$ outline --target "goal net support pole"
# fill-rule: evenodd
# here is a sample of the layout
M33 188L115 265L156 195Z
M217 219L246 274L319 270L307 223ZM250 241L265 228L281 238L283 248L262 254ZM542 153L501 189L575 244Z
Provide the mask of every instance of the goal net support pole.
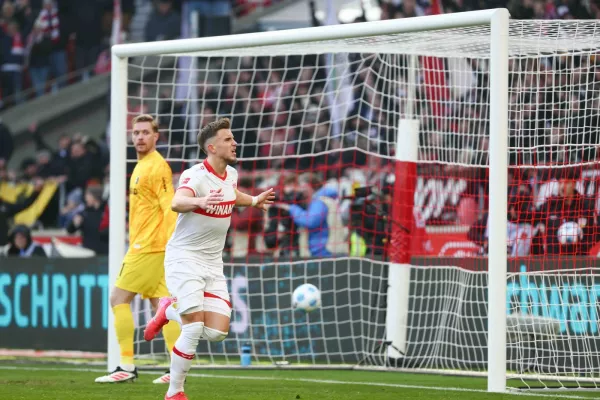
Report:
M335 41L446 29L492 25L488 44L491 49L490 62L492 66L490 95L491 103L490 123L491 131L490 176L495 185L490 185L490 254L489 283L488 310L488 345L489 390L500 392L506 389L506 260L506 214L508 87L508 12L502 9L471 12L354 24L330 26L273 32L264 32L241 35L117 45L112 48L110 148L111 155L110 190L110 209L109 278L110 288L114 286L125 253L126 235L126 174L127 116L128 58L140 56L191 56L195 53L218 52L224 50L258 48L272 46L282 55L296 54L291 45L312 46L313 53L324 53L323 48L319 49L319 42ZM412 146L396 153L399 164L415 171L418 151L418 125L408 116L397 127L410 133ZM403 265L403 274L390 273L390 286L397 287L400 292L393 300L399 304L406 304L409 286L405 279L410 276L409 257L393 259L394 264ZM112 370L119 363L119 353L111 310L108 325L108 369ZM395 326L389 325L388 338L394 341L402 340L402 322L395 319ZM409 200L396 215L399 219L414 224ZM370 52L369 43L354 44L354 51ZM413 61L419 53L417 44L407 50ZM410 190L411 183L407 183L403 190Z
M109 291L113 288L115 283L125 255L127 238L126 231L126 169L127 129L127 96L128 74L128 57L119 57L114 51L111 57L111 94L110 117L110 189L109 207L110 211L109 218L110 231L109 242L109 267L108 271L109 283ZM119 365L120 353L114 326L114 316L111 308L108 312L108 332L107 367L110 372Z
M408 324L410 281L411 266L410 261L411 236L414 224L414 197L417 175L417 166L419 146L419 120L415 118L414 110L417 75L417 55L409 55L408 82L405 115L399 122L397 135L394 191L391 224L391 243L389 248L390 266L389 264L386 316L386 338L390 345L387 350L387 356L396 359L403 357L406 353Z
M506 314L507 268L507 213L508 163L508 63L509 17L507 10L499 10L491 18L490 57L490 125L489 170L490 177L489 194L489 242L488 267L488 392L501 392L506 390Z

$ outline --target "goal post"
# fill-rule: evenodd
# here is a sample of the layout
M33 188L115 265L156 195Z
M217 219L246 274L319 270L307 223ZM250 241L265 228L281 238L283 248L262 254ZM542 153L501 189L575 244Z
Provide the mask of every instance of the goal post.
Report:
M126 231L126 167L127 158L126 154L127 144L127 119L128 57L118 57L114 52L111 56L111 89L110 112L110 174L109 223L110 227L109 236L109 260L108 277L110 291L114 286L116 281L126 253L127 236ZM108 306L107 365L109 372L114 370L120 363L120 353L114 326L114 316L109 302Z
M116 45L112 49L110 141L110 224L109 283L113 288L126 248L126 195L128 99L149 96L154 104L160 102L159 94L128 93L128 86L142 86L127 76L133 59L151 57L173 61L185 56L203 58L191 66L205 76L213 74L234 76L225 86L235 92L249 85L247 100L270 101L265 93L256 94L258 86L274 83L270 94L274 103L305 97L296 86L326 85L331 75L302 77L302 67L291 66L291 57L340 53L359 55L351 60L352 89L380 92L382 104L369 104L379 110L391 95L399 98L385 113L389 120L381 124L368 115L367 129L389 129L387 139L360 134L348 148L393 163L394 178L390 257L376 260L365 256L313 257L303 260L284 258L255 262L250 256L242 263L226 262L226 273L236 294L233 307L241 313L234 318L232 330L251 326L243 335L219 345L201 344L200 354L229 364L245 342L258 343L257 360L355 365L368 358L368 364L388 367L388 358L401 359L407 348L417 354L407 362L408 368L469 373L487 371L489 392L505 392L508 378L584 382L598 378L594 368L600 361L597 320L600 283L596 283L597 267L586 261L571 261L571 253L558 253L557 268L545 270L543 264L556 262L546 253L540 253L541 271L521 271L507 253L509 239L509 208L520 200L511 200L509 168L556 171L557 177L568 167L594 162L562 158L558 163L551 157L571 146L576 149L597 144L585 137L581 143L554 143L556 134L547 131L564 128L559 118L550 113L540 141L526 148L520 141L524 130L513 126L527 109L528 100L547 112L564 107L563 92L576 89L536 88L523 93L521 80L542 79L536 65L549 56L598 57L597 39L595 22L569 21L510 21L507 9L498 9L423 17L217 37ZM476 268L461 268L462 264L433 258L425 268L414 264L408 244L413 233L413 211L417 206L417 166L435 162L420 157L427 152L436 154L435 163L463 167L480 167L487 170L489 185L486 228L488 246L484 261L478 258ZM483 62L488 79L475 88L486 93L479 98L469 99L477 110L469 114L463 109L443 115L428 110L418 88L421 70L436 70L423 61L428 57L447 59L454 57ZM298 282L314 282L323 292L323 307L328 314L312 314L296 320L287 299ZM279 141L297 150L275 154L276 138L261 144L256 133L250 150L241 160L270 162L270 158L281 160L302 158L299 136L290 140L284 131ZM414 309L416 303L464 318L426 339L439 341L441 350L433 345L423 351L414 332L431 322L434 311ZM453 119L471 124L483 121L490 133L466 131L464 141L419 142L426 132L444 137L444 127ZM113 370L120 358L111 311L108 315L108 369ZM231 106L226 115L242 121L257 116L257 131L264 127L263 111L253 111L249 108ZM213 87L217 115L229 100L223 93L222 81L210 84L190 81L190 88ZM596 88L593 97L584 99L582 124L588 129L600 103ZM467 161L449 153L470 142L475 142L471 150L486 153L486 160ZM373 73L372 82L362 88L361 68L369 69L372 54L384 66ZM529 150L537 159L511 166L509 157ZM343 151L338 148L319 150L314 142L308 151L315 157ZM183 111L181 119L203 121L201 106L198 111ZM280 127L302 128L309 118L303 116L297 125L290 116ZM531 371L519 357L540 352L540 361L531 361ZM287 69L294 70L288 92L275 84L284 84ZM320 98L311 105L329 113L332 106ZM269 339L269 329L286 330L286 338ZM476 73L470 69L462 71L448 63L443 72ZM190 155L168 155L169 159L191 163ZM139 64L132 67L161 72L161 66ZM591 64L580 79L591 85ZM245 121L234 134L247 139ZM262 66L255 59L244 65L243 57L267 58ZM530 99L520 100L516 111L510 109L514 97ZM558 177L543 190L556 191ZM264 82L252 82L258 73L267 76ZM578 361L563 362L573 350ZM573 85L574 77L568 76L561 85ZM194 150L193 144L182 143L183 151ZM334 134L330 129L322 140L331 141ZM167 140L168 151L180 145ZM180 72L177 66L167 68L172 75ZM412 331L410 324L416 321L423 324ZM426 125L437 118L437 128ZM457 349L465 348L465 361ZM272 63L277 56L284 60L279 64ZM368 142L367 150L360 145L360 140ZM545 118L535 114L536 124ZM593 191L577 187L581 194ZM545 241L550 234L539 231ZM382 342L392 346L381 350ZM586 335L582 325L591 327ZM568 108L561 115L572 115ZM160 351L152 348L151 357Z
M110 187L110 220L111 232L109 254L109 283L113 288L126 248L125 208L126 178L126 157L127 137L123 133L127 131L127 115L128 59L133 57L178 55L211 54L218 56L220 51L259 48L268 46L283 54L293 54L293 49L286 46L297 44L315 44L331 42L327 47L313 49L318 53L337 51L333 45L338 41L434 30L489 25L492 33L489 38L490 54L495 78L491 86L491 107L493 111L490 116L491 135L498 149L506 148L507 91L506 86L508 70L508 12L502 9L480 11L335 26L329 26L274 32L265 32L217 37L116 45L112 47L110 144L111 158ZM489 333L497 339L491 342L498 346L489 346L490 368L489 391L505 391L506 374L504 345L505 319L505 284L490 288L490 324L495 326ZM494 251L494 263L490 265L490 276L506 278L506 253L502 251L502 229L491 229L490 242L499 244ZM112 370L118 364L119 356L112 315L109 311L108 338L108 369ZM397 154L404 154L405 160L399 159L399 163L415 163L418 150L418 125L406 119L406 125L414 133L408 150ZM494 152L498 157L490 157L490 169L495 171L495 179L499 182L506 182L506 156ZM505 226L506 213L501 210L506 208L506 201L499 200L495 205L496 217L490 220L491 225ZM409 260L404 263L391 262L390 277L406 277L406 270L398 275L395 270L405 268ZM506 187L497 187L491 196L498 199L505 198ZM362 51L367 50L360 44L348 43L348 50ZM406 293L402 293L400 302L406 302ZM403 327L393 320L390 326ZM413 48L414 55L420 54L418 48ZM412 218L404 215L403 220ZM401 282L405 287L408 282ZM402 171L405 166L397 170ZM381 51L391 50L375 49Z

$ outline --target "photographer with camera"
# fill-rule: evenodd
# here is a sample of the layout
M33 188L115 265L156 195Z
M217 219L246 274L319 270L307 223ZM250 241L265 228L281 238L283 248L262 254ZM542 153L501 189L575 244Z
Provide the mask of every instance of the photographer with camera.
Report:
M337 188L327 186L323 186L323 181L315 175L310 174L305 181L302 176L298 179L299 183L299 188L306 199L311 199L306 209L297 204L275 203L274 206L289 213L294 223L298 227L308 229L308 240L309 250L312 257L329 257L333 255L327 248L330 233L330 229L327 221L329 212L328 199L336 200L338 196Z
M349 197L352 201L350 208L350 222L349 226L350 234L350 256L380 255L385 254L386 244L390 235L388 220L391 198L391 187L385 185L382 191L369 187L359 187L354 189L354 195Z
M353 195L344 198L352 200L350 207L350 255L355 256L375 255L387 257L392 233L396 228L410 233L410 254L417 255L429 255L432 251L432 243L426 231L425 222L417 209L413 209L414 224L410 227L406 227L392 219L392 209L394 205L394 194L395 177L394 173L383 173L380 178L380 184L372 186L355 188ZM397 199L396 206L400 205Z
M264 240L266 247L274 251L279 249L279 257L299 257L299 235L298 228L293 219L288 211L280 207L269 207L267 215L267 223L264 232ZM282 197L281 201L287 204L295 204L303 208L306 208L306 199L304 195L297 187L297 179L296 175L291 175L284 178L283 183Z

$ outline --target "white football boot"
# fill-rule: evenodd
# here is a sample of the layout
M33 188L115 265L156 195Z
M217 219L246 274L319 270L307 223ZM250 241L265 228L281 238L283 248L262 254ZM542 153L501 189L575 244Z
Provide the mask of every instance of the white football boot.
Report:
M138 377L137 367L133 372L127 371L118 366L113 372L107 375L96 378L95 383L115 383L130 382L134 382Z
M167 371L167 372L158 378L154 380L153 381L154 384L169 384L170 382L171 377L170 376L170 371Z

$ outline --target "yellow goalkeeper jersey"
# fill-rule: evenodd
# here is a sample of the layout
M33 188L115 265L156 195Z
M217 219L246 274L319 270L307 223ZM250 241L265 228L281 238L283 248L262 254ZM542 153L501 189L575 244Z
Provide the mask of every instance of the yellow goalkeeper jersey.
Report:
M164 252L166 244L174 230L177 214L171 210L171 204L174 194L172 179L172 173L169 165L157 151L153 151L137 163L130 180L129 193L129 253L133 254L159 252Z

